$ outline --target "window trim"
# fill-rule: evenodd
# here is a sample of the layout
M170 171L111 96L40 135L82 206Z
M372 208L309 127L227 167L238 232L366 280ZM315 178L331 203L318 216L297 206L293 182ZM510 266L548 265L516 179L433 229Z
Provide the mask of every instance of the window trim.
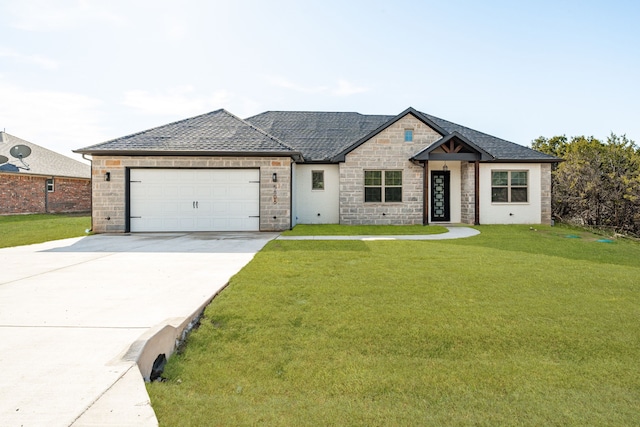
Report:
M48 193L51 193L55 191L55 183L54 178L50 178L46 180L46 189Z
M311 190L314 191L324 191L325 189L325 177L324 170L312 170L311 173ZM315 188L314 185L315 185L314 178L314 174L321 174L321 188Z
M530 204L530 170L526 169L498 169L494 170L491 170L491 204L507 204L511 205L515 204L524 205ZM507 188L507 201L495 201L493 196L494 188ZM521 173L526 173L526 185L512 185L512 172ZM512 201L512 188L521 189L526 189L526 201ZM507 185L494 185L493 181L494 173L498 172L503 172L507 173Z
M372 204L376 203L381 204L399 204L403 203L403 169L391 169L387 170L381 169L365 169L363 175L364 180L363 185L363 203L368 204ZM366 185L366 172L380 172L381 176L381 181L380 185ZM379 201L366 201L366 188L380 188L381 192L380 196L381 200ZM386 188L400 188L400 201L386 201ZM386 174L388 172L399 172L401 185L386 185L386 178L387 180Z

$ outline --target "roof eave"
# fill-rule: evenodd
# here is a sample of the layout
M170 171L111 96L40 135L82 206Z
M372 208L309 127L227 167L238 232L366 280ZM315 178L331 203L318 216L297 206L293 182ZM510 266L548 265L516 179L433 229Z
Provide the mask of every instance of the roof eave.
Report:
M81 149L72 151L76 153L100 156L133 156L137 157L142 156L190 156L188 157L205 156L236 157L292 157L294 160L302 158L301 153L297 151L227 151L205 150L182 150L178 151L174 150L117 150L113 149L109 150L90 150Z

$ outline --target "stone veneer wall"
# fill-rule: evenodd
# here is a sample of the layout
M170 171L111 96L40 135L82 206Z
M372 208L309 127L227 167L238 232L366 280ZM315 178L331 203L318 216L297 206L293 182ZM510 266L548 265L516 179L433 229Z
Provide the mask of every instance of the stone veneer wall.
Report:
M476 210L475 201L475 168L473 162L461 162L461 181L462 185L461 192L461 222L467 224L474 224L475 220L475 208Z
M541 164L541 224L551 224L552 218L552 164L548 163Z
M353 225L364 224L423 224L423 193L424 169L419 165L413 164L409 159L441 137L438 133L412 115L408 115L403 118L347 154L345 161L340 164L340 223ZM402 203L364 203L364 174L364 170L403 170ZM404 142L405 129L413 129L413 142Z
M47 176L27 175L15 173L1 173L0 178L0 214L52 213L90 212L91 206L91 188L89 179L54 177L54 192L46 192L46 180L52 178Z
M93 231L97 233L110 232L125 232L125 212L126 196L125 169L141 167L172 168L260 168L260 231L282 231L290 228L291 204L291 159L286 157L187 157L175 156L149 157L127 156L93 156L92 166L93 182ZM110 172L111 178L109 182L104 180L105 172ZM272 173L277 173L278 181L272 182Z

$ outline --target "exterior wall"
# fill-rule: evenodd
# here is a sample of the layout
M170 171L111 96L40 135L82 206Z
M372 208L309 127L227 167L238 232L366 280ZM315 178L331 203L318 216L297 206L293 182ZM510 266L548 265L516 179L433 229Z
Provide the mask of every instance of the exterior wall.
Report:
M411 157L442 137L428 126L411 115L407 115L349 153L340 165L340 224L423 224L423 167L408 161ZM402 203L364 203L364 174L365 170L403 170ZM404 133L405 129L413 129L413 142L404 142Z
M126 222L126 185L125 172L126 168L150 167L163 168L260 168L260 231L278 231L289 229L291 225L291 159L284 157L203 157L164 156L150 157L124 156L93 156L92 163L93 187L93 231L97 233L112 232L125 232ZM106 172L110 172L111 178L108 182L103 179ZM272 182L272 173L277 173L277 182Z
M54 191L46 193L48 198L47 203L47 211L51 213L82 212L91 212L91 183L89 179L54 178Z
M91 208L91 188L89 179L54 177L54 192L46 192L46 181L52 177L9 173L0 173L0 214L52 213L90 212Z
M480 224L539 224L543 222L542 213L542 198L543 194L542 189L542 164L504 163L480 164ZM492 203L491 198L491 170L528 171L528 203ZM550 174L548 187L550 188Z
M460 222L466 224L474 224L476 208L475 203L475 166L473 162L461 162L460 175L461 173L461 215Z
M541 164L541 223L550 225L552 222L552 163Z
M449 161L446 164L450 172L450 184L449 188L450 194L450 223L458 223L462 222L461 217L462 213L461 206L462 193L461 192L462 181L461 163ZM431 196L431 172L442 170L446 162L440 161L429 161L428 165L429 171L429 193ZM432 222L431 215L431 200L428 200L428 208L429 222Z
M293 222L303 224L338 224L340 219L339 210L339 194L340 178L339 165L314 164L300 164L295 166L294 180L295 182L295 218ZM312 190L312 171L320 171L324 171L324 190Z

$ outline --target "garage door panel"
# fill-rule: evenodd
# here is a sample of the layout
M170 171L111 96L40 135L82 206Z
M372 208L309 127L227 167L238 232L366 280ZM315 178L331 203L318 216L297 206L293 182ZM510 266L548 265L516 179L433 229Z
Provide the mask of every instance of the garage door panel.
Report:
M131 169L130 174L130 193L131 231L259 231L259 169L246 170L230 169Z

